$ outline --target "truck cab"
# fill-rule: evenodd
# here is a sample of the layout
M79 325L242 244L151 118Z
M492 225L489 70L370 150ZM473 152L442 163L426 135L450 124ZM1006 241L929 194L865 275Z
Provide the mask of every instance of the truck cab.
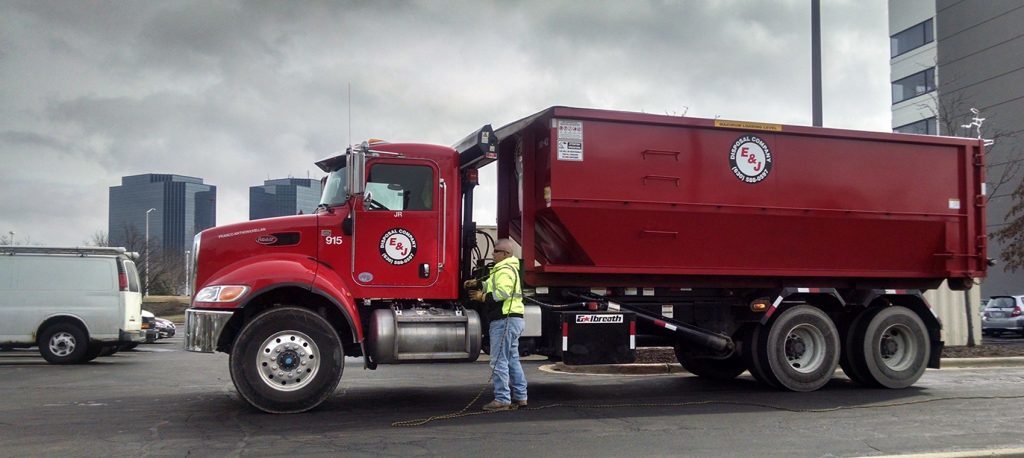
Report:
M454 149L432 145L374 142L364 151L329 158L317 163L328 175L321 207L316 214L318 218L317 257L326 268L318 273L332 276L331 283L343 283L355 297L384 297L400 299L457 299L459 286L458 251L459 244L460 184L457 174L458 156Z

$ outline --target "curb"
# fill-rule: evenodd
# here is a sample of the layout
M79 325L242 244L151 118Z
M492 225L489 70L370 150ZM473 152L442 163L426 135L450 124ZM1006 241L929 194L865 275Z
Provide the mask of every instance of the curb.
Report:
M645 363L571 366L559 362L540 366L541 370L552 373L590 375L661 375L688 372L677 363ZM946 358L941 360L941 368L984 368L1007 367L1024 367L1024 357L987 357L985 358Z
M1024 366L1024 357L983 357L979 358L945 358L941 360L941 367L958 368L975 368L998 367L1011 367Z

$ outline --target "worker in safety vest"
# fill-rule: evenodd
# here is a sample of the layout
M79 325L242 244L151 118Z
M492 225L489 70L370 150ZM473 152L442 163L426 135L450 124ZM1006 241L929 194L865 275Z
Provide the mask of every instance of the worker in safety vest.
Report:
M481 284L475 280L466 280L465 285L469 292L469 298L484 303L483 313L489 319L490 363L493 373L494 400L483 406L484 410L506 410L527 405L527 382L519 358L519 338L524 330L524 310L519 273L519 260L514 256L515 243L508 239L500 239L495 243L494 256L495 263L487 279Z

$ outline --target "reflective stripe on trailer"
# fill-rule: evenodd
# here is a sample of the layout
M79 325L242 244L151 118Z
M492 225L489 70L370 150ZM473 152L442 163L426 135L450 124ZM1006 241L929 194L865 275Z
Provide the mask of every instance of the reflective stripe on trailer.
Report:
M630 322L630 328L629 326L630 336L630 349L635 349L636 347L635 341L636 329L636 324L635 320Z
M562 348L563 352L568 351L568 322L563 322L562 337Z
M676 326L660 320L654 319L656 320L653 320L655 325L668 329L672 331L676 331L678 329Z

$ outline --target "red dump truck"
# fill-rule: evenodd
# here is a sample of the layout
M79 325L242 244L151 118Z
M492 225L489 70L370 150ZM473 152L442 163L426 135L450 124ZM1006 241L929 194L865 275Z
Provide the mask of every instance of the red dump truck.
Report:
M937 368L942 347L941 324L921 294L945 281L954 289L966 289L987 271L983 144L969 139L878 133L562 107L553 107L496 130L487 125L452 147L407 143L369 142L317 163L327 174L321 205L314 214L259 220L204 230L193 240L195 297L186 315L185 345L189 351L230 353L230 375L242 399L269 413L299 412L314 408L335 391L347 357L362 357L366 369L382 364L475 361L487 348L486 327L459 285L487 270L490 242L478 244L472 209L479 168L497 162L497 233L522 245L521 268L527 311L521 349L571 365L633 362L638 346L673 346L681 366L701 377L730 380L746 370L762 383L785 390L810 391L824 386L839 365L852 380L865 385L900 389L916 382L927 367Z

